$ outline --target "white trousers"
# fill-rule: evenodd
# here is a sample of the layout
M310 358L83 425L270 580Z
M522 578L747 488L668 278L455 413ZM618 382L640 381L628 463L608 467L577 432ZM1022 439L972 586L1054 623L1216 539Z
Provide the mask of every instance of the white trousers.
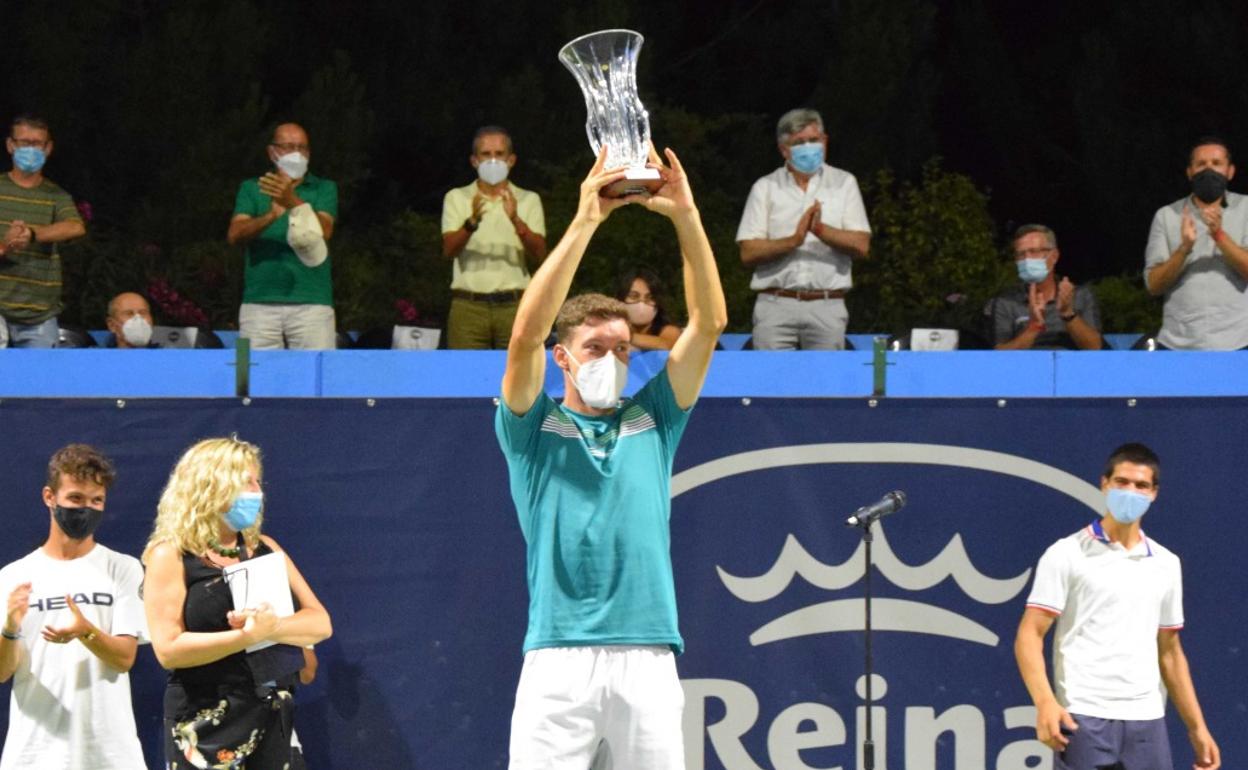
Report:
M674 655L668 647L643 646L589 646L531 650L525 655L511 725L509 770L685 770L681 724L684 696L674 663Z
M240 336L249 338L253 350L276 349L333 350L336 346L335 313L332 306L311 304L271 304L245 303L240 306L239 319Z

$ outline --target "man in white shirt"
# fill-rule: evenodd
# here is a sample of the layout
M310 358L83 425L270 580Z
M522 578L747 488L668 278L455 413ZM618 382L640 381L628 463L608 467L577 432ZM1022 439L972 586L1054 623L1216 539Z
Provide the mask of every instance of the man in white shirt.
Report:
M790 349L844 349L848 315L843 298L852 286L852 260L867 258L872 233L855 176L825 163L827 140L820 113L809 109L793 109L781 117L777 127L778 148L786 164L754 182L736 235L743 264L754 269L750 287L758 293L753 316L753 348L763 350Z
M0 569L0 589L8 600L0 641L0 681L13 680L8 729L0 762L0 770L74 770L78 769L143 770L145 766L132 711L128 672L135 662L138 639L144 635L143 607L139 594L143 573L139 561L95 543L93 534L103 515L107 490L116 475L110 461L92 447L75 443L56 452L49 462L47 483L41 494L50 514L50 536L40 548Z
M1164 713L1166 692L1185 724L1195 753L1195 768L1214 770L1220 766L1220 752L1204 721L1178 634L1183 625L1181 571L1178 557L1141 532L1140 519L1156 497L1159 486L1159 459L1142 443L1119 446L1109 458L1100 485L1106 496L1106 513L1081 530L1052 544L1041 558L1015 642L1015 654L1022 678L1037 709L1037 738L1055 751L1055 770L1173 770ZM1044 637L1054 624L1053 658L1054 686L1050 687L1043 656Z

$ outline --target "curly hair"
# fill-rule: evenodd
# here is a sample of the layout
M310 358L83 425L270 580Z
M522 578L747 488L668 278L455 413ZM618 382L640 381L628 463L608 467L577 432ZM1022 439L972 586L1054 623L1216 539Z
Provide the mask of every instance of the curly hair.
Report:
M258 480L262 474L261 453L257 446L234 437L204 439L188 449L177 462L160 497L154 527L144 552L144 560L153 547L162 543L170 543L180 551L196 554L204 554L218 537L221 518L248 484L250 471L254 468ZM263 518L263 510L255 524L242 532L249 549L258 546Z
M115 479L116 472L110 460L93 447L85 444L70 444L56 451L49 460L47 471L47 486L54 491L58 490L64 477L94 483L108 489Z

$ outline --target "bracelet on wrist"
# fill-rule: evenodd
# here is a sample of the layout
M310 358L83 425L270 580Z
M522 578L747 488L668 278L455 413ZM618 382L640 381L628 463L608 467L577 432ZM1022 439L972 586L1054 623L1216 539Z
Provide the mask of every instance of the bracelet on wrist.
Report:
M1220 228L1212 232L1212 239L1216 242L1220 242L1221 239L1226 235L1225 231Z
M81 641L85 642L89 642L94 640L98 635L98 631L95 629L93 629L79 637Z
M1068 315L1062 315L1061 320L1066 323L1073 321L1077 317L1078 313L1071 313Z
M15 641L21 638L20 630L11 633L8 629L0 629L0 635L5 639L11 640Z
M464 220L463 229L470 233L474 232L478 229L479 225L479 221L475 221L470 217Z

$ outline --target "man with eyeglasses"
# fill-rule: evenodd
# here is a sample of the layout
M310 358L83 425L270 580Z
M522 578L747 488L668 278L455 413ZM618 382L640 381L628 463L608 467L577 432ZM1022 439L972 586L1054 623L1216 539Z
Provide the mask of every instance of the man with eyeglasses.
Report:
M331 279L331 263L326 242L332 237L338 212L338 190L335 182L308 173L310 147L307 133L296 123L282 123L275 128L267 153L275 169L257 178L246 179L240 186L227 236L230 245L245 244L243 301L239 314L240 336L248 338L255 349L334 349L336 336Z
M1019 228L1012 238L1012 251L1021 283L989 301L985 311L990 320L994 349L1001 350L1057 349L1098 350L1104 345L1100 329L1099 307L1094 293L1086 286L1076 286L1066 277L1058 278L1054 270L1060 256L1055 231L1043 225L1031 224Z
M57 318L62 306L62 272L58 244L85 235L85 227L70 194L43 176L42 168L54 149L47 122L33 115L20 115L13 120L6 147L12 159L12 169L0 179L0 303L0 316L9 346L21 348L51 348L56 346L59 332Z
M755 182L749 195L736 237L743 264L754 269L750 287L758 293L753 316L753 348L763 350L794 349L844 350L848 314L844 299L852 284L852 261L867 258L872 234L855 176L825 163L827 140L820 114L812 109L794 109L781 116L777 128L778 149L786 164Z

